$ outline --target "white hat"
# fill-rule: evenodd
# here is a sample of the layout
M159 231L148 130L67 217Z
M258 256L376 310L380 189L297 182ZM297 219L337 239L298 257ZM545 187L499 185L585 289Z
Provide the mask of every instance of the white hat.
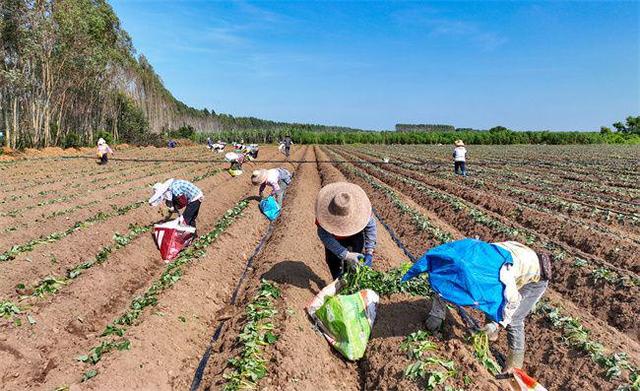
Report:
M163 198L165 194L169 189L174 180L173 178L167 180L164 182L159 182L154 184L153 187L154 194L152 196L148 201L151 206L155 206L159 205Z
M106 143L107 142L103 139L105 138L99 138L99 139L97 143L98 145L102 145Z

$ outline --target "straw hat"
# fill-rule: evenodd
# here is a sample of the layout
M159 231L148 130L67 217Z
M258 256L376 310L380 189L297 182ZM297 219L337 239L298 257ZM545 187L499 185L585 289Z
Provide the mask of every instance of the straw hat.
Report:
M454 144L457 146L464 146L464 142L462 140L458 139L459 140L454 141Z
M316 202L316 218L320 226L333 235L345 237L351 236L363 230L366 226L370 219L372 211L372 207L369 199L363 189L355 184L344 182L337 182L328 185L322 188L319 193Z
M154 194L152 196L148 201L151 206L155 206L159 205L162 200L164 195L169 189L174 180L173 178L167 180L164 182L159 182L154 184L153 187Z
M254 185L258 185L264 183L267 178L267 170L263 169L257 169L259 170L254 170L252 173L251 180Z

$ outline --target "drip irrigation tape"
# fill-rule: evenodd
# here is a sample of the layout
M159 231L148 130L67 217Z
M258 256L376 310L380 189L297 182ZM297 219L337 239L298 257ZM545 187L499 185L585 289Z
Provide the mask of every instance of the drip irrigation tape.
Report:
M378 213L376 209L372 208L374 214L378 220L380 222L390 235L392 239L396 244L413 263L416 263L417 259L407 248L404 244L398 237L393 230ZM473 331L479 330L479 326L477 321L467 313L465 309L453 303L450 303L455 306L460 315L467 325L467 327Z
M272 235L275 223L275 221L270 223L267 230L254 250L253 254L249 258L232 294L230 301L230 305L235 305L237 300L240 289L248 274L249 270L253 264L256 257L261 251ZM212 345L218 340L222 333L226 319L220 321L210 341L210 343L199 362L192 381L190 389L192 391L196 391L199 389L206 366L211 355Z

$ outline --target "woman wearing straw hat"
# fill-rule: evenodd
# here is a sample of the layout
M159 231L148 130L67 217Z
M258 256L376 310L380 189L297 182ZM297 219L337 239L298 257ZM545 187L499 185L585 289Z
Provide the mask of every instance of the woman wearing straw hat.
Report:
M276 168L272 169L261 169L253 171L251 178L252 183L255 185L259 185L259 196L262 198L266 186L270 186L272 189L271 195L275 197L278 204L282 207L283 196L287 187L291 182L291 175L289 171L283 168Z
M316 202L316 220L318 236L325 246L325 256L333 279L338 279L345 271L345 264L352 266L363 264L371 267L377 236L376 224L372 214L372 207L370 201L362 188L355 184L344 182L336 182L323 187L319 192Z
M457 140L454 142L455 146L453 153L454 163L454 170L455 174L459 174L463 176L467 176L466 165L466 159L467 151L462 140Z
M160 183L153 184L153 189L154 193L149 200L150 206L156 207L164 200L167 206L171 212L177 212L180 214L179 210L184 208L184 212L180 216L180 222L189 226L196 227L196 221L203 196L202 191L192 183L185 180L175 179L168 179L167 181Z

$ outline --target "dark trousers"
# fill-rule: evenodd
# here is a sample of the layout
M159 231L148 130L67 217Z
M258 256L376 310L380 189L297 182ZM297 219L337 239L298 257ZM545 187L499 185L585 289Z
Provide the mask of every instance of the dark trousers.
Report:
M467 172L466 171L466 162L462 161L457 161L455 162L454 163L454 170L455 174L459 174L465 176L466 176Z
M104 165L108 163L108 155L109 154L105 153L101 156L100 161L100 163L98 164Z
M182 216L186 224L191 226L195 228L196 226L196 221L201 203L200 199L195 201L190 202L186 207Z
M342 276L344 272L344 261L327 249L325 247L325 252L326 262L330 270L332 277L334 280ZM339 239L337 241L349 251L362 253L364 250L364 231L347 238Z
M286 146L288 147L285 147L285 154L288 159L290 155L290 147Z

